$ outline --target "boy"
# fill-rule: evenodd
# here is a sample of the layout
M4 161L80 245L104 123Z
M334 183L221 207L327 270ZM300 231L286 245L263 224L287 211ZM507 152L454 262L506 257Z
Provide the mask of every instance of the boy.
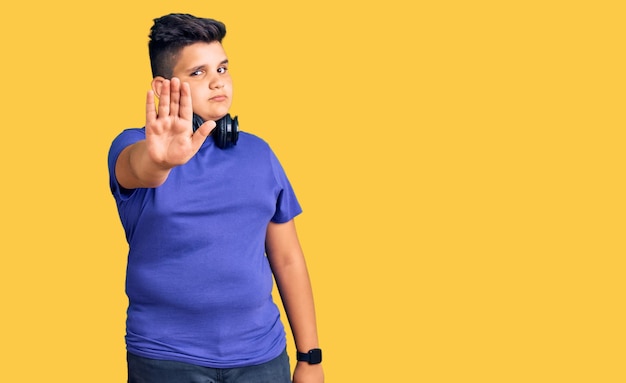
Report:
M241 131L231 147L221 148L210 134L218 121L227 115L232 101L232 82L228 68L228 59L221 43L227 30L220 21L184 14L170 14L154 20L150 33L149 50L153 79L146 103L146 126L141 129L126 129L114 139L109 154L110 185L129 244L126 290L129 299L126 336L129 382L291 382L284 329L271 296L274 275L298 351L293 383L324 382L312 292L306 265L293 220L301 208L281 165L268 145L258 137Z

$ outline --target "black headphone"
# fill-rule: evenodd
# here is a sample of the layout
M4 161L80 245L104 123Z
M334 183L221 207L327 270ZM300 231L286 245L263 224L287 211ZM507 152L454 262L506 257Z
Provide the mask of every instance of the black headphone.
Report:
M238 126L238 117L230 118L232 117L228 114L216 121L216 127L211 131L211 135L219 148L224 149L234 146L237 142L239 133ZM205 122L201 117L194 113L193 116L193 130L194 132Z

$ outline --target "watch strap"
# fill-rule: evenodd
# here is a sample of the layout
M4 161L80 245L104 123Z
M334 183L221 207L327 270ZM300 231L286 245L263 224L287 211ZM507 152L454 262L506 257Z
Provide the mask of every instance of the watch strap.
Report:
M297 361L304 361L309 363L310 364L317 364L321 363L322 359L322 350L318 348L310 349L307 353L303 353L298 351L296 356Z

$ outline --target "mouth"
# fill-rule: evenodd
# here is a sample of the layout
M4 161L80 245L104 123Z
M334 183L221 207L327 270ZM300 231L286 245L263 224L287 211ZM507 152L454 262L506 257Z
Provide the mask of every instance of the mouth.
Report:
M221 102L226 100L228 98L224 95L219 95L209 98L209 101L216 102Z

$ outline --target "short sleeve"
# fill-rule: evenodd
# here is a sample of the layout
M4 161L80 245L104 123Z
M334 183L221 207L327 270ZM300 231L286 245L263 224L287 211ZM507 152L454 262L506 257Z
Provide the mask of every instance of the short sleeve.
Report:
M108 157L109 181L111 191L116 199L116 200L120 200L128 197L128 193L124 193L124 189L118 184L115 172L115 168L117 160L122 150L128 146L145 139L145 130L136 128L132 129L127 129L120 133L113 141L109 150Z
M275 154L271 150L271 162L275 177L280 189L276 204L276 210L274 215L271 220L273 223L285 223L294 218L302 212L302 209L293 189L283 168Z

